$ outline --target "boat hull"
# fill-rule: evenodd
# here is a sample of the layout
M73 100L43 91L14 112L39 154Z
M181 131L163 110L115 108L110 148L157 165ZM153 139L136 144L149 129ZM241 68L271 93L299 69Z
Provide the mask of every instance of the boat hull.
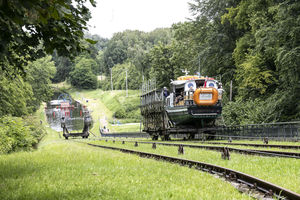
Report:
M170 107L166 107L166 110L168 114L169 119L177 126L194 126L200 128L201 128L208 125L209 124L213 124L216 119L220 116L221 116L222 107L220 106L197 106L193 105L195 106L182 106Z

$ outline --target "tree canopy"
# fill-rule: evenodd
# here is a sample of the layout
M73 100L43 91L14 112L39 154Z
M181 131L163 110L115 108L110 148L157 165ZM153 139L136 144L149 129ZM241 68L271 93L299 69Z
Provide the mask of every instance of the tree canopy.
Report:
M0 64L3 71L17 73L24 72L24 65L33 60L45 55L45 53L52 53L55 48L59 55L73 57L83 50L84 48L81 43L84 35L83 31L87 29L87 21L91 18L89 10L85 5L87 0L55 0L51 1L45 0L4 0L0 2L0 42ZM88 0L94 6L95 6L95 0ZM92 40L88 40L89 42L93 42Z

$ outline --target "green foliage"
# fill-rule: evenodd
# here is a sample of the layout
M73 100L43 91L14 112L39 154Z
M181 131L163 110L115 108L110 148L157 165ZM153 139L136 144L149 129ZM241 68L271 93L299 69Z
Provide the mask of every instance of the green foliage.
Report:
M52 94L52 90L50 86L51 82L50 80L55 73L55 67L53 62L51 62L51 57L49 56L29 63L29 65L25 68L27 73L26 77L22 77L21 75L17 75L10 77L7 76L8 70L6 74L4 73L0 73L0 92L1 90L0 102L2 106L0 108L0 117L5 115L20 116L30 114L34 112L40 105L44 101L48 101Z
M93 68L96 66L96 62L94 60L81 57L75 62L77 62L74 69L70 74L70 81L72 85L73 86L77 88L88 89L96 89L97 87L97 78L95 74L93 74L92 69Z
M124 33L118 33L114 34L113 38L108 42L106 51L104 53L104 61L106 68L106 73L108 74L110 67L111 69L114 65L123 63L127 58L127 51L129 40L125 37L127 36L126 32L122 32Z
M174 29L177 30L176 39L178 43L187 42L193 48L199 51L198 56L201 60L201 73L207 75L222 75L222 80L225 91L229 90L228 85L232 79L234 87L233 91L235 102L231 102L224 106L224 119L229 124L261 123L261 122L284 121L300 119L300 112L298 104L300 87L299 85L300 69L297 63L299 63L300 25L300 2L289 0L282 1L268 0L243 0L235 1L227 0L223 1L207 0L194 0L190 8L196 18L192 21L196 26L180 25ZM196 61L197 53L191 53L191 54ZM194 45L198 43L199 49ZM199 31L193 31L194 28Z
M32 149L34 145L36 145L39 140L45 135L45 130L40 127L40 123L33 117L29 117L24 120L22 118L18 117L5 116L0 118L0 154L3 154L21 150L28 150Z
M0 105L1 103L0 110L0 117L6 115L10 114L14 116L20 116L25 115L32 112L33 108L27 105L28 102L30 102L34 95L31 87L29 83L24 81L22 77L19 75L17 75L13 78L9 78L4 75L4 73L0 73Z
M0 1L1 32L0 41L1 39L0 50L0 63L2 70L6 71L9 70L8 65L12 66L14 73L23 72L24 70L24 64L31 60L34 60L44 55L44 51L47 53L52 53L55 48L59 55L73 57L85 49L80 42L84 35L82 31L87 30L87 21L91 18L89 10L84 4L87 0L66 1L62 0L51 1L35 0L12 0L10 1ZM95 5L95 0L88 0L94 7ZM44 48L40 48L41 41Z
M109 69L118 64L122 64L126 62L130 62L134 64L136 68L142 75L146 75L146 73L149 69L148 70L148 61L147 54L150 49L156 44L160 42L164 44L169 43L171 39L171 33L170 29L164 28L166 29L157 29L149 33L145 33L141 31L132 31L128 30L120 33L116 33L107 43L107 47L104 52L103 58L105 70L106 75L110 73Z
M85 38L88 38L92 40L92 41L96 41L95 45L94 45L97 50L100 51L106 48L108 40L109 39L103 38L100 36L96 34L94 35L89 34L91 33L85 33Z
M123 89L123 91L112 91L114 92L109 91L103 92L105 93L100 96L101 100L109 110L113 112L113 116L119 119L126 119L126 122L139 122L140 120L140 111L139 107L140 101L138 90L129 90L128 93L128 97L126 97L126 93Z
M104 52L101 50L100 50L97 55L96 58L97 63L98 67L97 69L98 73L99 74L104 75L105 71L104 58Z
M68 57L58 56L56 51L54 51L54 52L52 55L52 60L54 61L56 69L56 71L55 75L52 79L53 82L55 83L64 82L69 76L69 74L72 70L73 64L71 61Z
M136 70L136 67L131 63L123 63L125 64L120 64L116 65L112 68L113 78L114 89L120 89L125 90L126 88L126 70L127 72L127 79L128 89L134 90L135 89L140 89L141 83L142 81L140 72Z
M261 56L257 55L258 56L247 56L246 60L240 65L238 65L237 72L237 81L239 84L239 93L243 98L254 96L259 97L257 96L262 95L266 94L266 91L269 86L275 83L275 79L272 71L268 70L266 66L264 66L265 62Z
M28 81L31 86L33 92L34 98L33 96L29 103L28 101L28 106L29 106L33 107L35 112L40 106L41 102L45 102L49 101L53 94L53 93L52 89L50 85L51 84L51 80L56 72L56 68L55 67L54 62L51 61L51 56L47 56L47 57L42 58L35 61L29 64L27 68L27 73L26 80Z
M47 133L45 129L45 126L42 125L41 117L39 116L30 115L23 118L25 125L25 126L29 128L31 136L35 139L32 142L32 146L35 147L42 139Z
M180 69L176 69L172 60L173 53L172 48L173 47L171 44L167 45L160 43L159 44L154 46L151 50L149 54L151 65L150 78L152 79L156 79L157 88L161 88L169 85L171 79L174 79L175 75L176 74L180 74Z

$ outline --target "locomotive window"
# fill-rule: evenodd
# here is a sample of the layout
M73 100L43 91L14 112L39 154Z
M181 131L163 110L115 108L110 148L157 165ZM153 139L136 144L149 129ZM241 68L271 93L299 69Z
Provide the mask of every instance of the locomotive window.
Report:
M196 80L195 83L196 81L196 86L197 88L202 87L204 86L205 80Z
M211 84L210 82L208 86L211 87L215 87L214 83L211 82Z
M184 88L177 88L175 94L177 96L181 94L184 90Z
M188 86L188 88L193 87L193 83L189 83Z

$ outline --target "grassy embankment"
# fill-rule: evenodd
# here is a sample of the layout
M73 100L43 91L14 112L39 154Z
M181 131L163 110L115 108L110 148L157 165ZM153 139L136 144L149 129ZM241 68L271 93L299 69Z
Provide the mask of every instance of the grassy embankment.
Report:
M76 100L80 101L83 105L87 106L90 111L94 121L94 125L91 131L96 134L99 134L99 127L105 126L109 128L110 132L135 132L140 131L140 120L139 99L139 90L128 90L128 97L126 97L126 92L121 90L107 91L103 91L99 89L95 90L81 90L73 88L71 86L64 82L65 83L55 84L55 86L62 89L67 92ZM116 116L121 116L118 118L114 117Z
M243 155L235 153L231 153L231 160L225 160L221 159L221 154L218 152L199 149L185 148L185 154L178 156L178 147L160 146L155 150L153 150L151 144L139 144L139 147L134 147L134 143L129 143L123 144L119 141L115 143L111 142L99 141L90 141L93 143L104 145L114 146L136 150L149 152L158 154L167 155L178 157L210 163L236 170L246 173L279 185L286 188L296 192L300 194L300 160L298 159L281 158L273 157L264 157L247 155Z
M240 193L229 184L206 173L172 164L147 159L132 155L126 155L122 153L114 151L98 149L86 145L65 140L59 138L58 133L47 127L48 134L42 141L39 146L38 150L27 152L19 152L0 156L0 199L103 199L203 199L250 199L247 195ZM42 118L43 125L47 124L42 109L36 114Z

